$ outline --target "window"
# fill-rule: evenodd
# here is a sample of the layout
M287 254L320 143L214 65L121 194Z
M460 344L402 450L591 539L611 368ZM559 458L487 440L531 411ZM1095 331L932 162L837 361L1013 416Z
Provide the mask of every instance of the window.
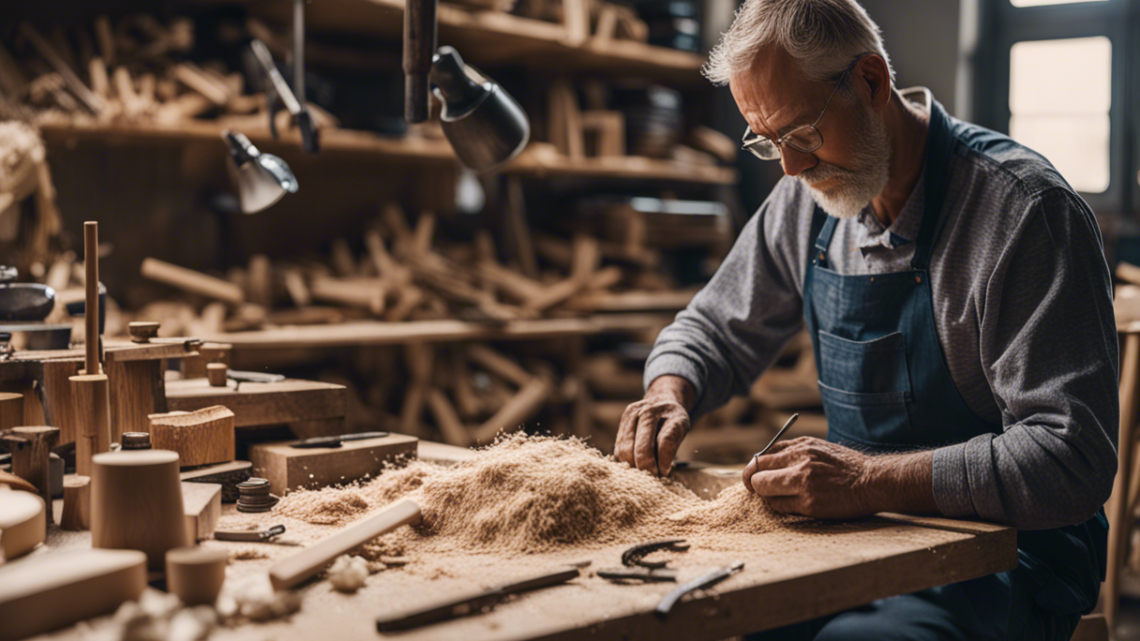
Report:
M958 107L966 118L1002 133L1044 155L1099 214L1128 213L1140 204L1140 189L1137 184L1140 155L1134 149L1133 134L1140 132L1140 94L1130 89L1140 78L1135 72L1140 66L1128 62L1140 59L1140 0L977 0L969 5L977 9L963 40L970 78Z
M1111 43L1106 37L1088 38L1024 41L1013 44L1010 56L1010 137L1044 155L1078 192L1103 193L1110 184L1110 167Z

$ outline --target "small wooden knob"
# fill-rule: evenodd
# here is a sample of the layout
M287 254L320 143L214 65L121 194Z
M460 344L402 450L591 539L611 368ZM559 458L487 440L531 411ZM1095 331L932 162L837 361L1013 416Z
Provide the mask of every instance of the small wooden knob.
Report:
M228 366L223 363L209 363L207 366L207 376L210 386L217 387L225 387L227 383Z
M150 434L146 432L124 432L121 437L121 450L142 450L151 449L152 447Z
M131 322L128 326L128 331L132 342L142 344L149 343L150 339L157 337L160 326L160 322Z
M214 605L225 579L225 569L229 554L224 550L195 547L185 547L171 550L166 553L166 578L168 591L177 596L188 606L199 605Z

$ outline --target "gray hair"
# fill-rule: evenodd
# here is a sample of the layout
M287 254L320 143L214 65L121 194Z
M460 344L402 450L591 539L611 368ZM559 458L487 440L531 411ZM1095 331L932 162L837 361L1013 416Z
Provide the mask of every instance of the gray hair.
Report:
M855 0L746 0L738 11L731 26L711 52L701 72L715 85L726 85L733 76L750 68L763 46L777 44L796 61L802 73L810 80L822 81L837 78L859 55L871 53L881 56L886 62L893 85L895 73L884 47L879 28Z

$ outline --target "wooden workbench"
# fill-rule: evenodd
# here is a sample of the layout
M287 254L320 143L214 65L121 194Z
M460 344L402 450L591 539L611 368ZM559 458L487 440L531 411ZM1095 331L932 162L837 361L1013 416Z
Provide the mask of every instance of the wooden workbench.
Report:
M676 584L618 586L593 576L589 570L618 565L622 545L538 555L518 555L510 558L457 552L418 559L402 569L388 569L370 577L366 586L353 596L337 593L323 580L302 586L303 609L286 620L219 629L210 639L236 640L337 638L349 640L402 639L478 640L653 638L665 640L714 640L780 626L846 609L881 598L1010 569L1017 563L1015 530L1001 526L959 521L886 515L856 522L813 523L788 530L756 535L735 535L714 541L691 537L692 551L672 556L682 582L739 559L745 562L744 570L698 598L679 604L664 621L652 614L656 602ZM476 586L489 587L582 559L593 561L583 576L567 584L518 596L483 614L399 633L378 634L373 623L379 613L408 607ZM264 580L262 575L273 560L294 553L297 548L284 545L205 542L205 547L223 547L259 559L232 561L227 571L227 584ZM225 505L220 527L230 528L253 521L287 525L285 541L308 543L335 530L278 516L236 514L232 505ZM53 528L48 536L52 547L82 546L85 533L66 533ZM704 479L713 485L739 482L733 473ZM50 636L59 639L80 638L74 628Z

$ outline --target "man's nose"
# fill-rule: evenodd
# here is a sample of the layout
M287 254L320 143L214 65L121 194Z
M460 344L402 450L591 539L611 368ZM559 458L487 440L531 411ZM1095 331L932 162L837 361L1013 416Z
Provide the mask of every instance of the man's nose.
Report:
M787 176L794 177L806 170L813 168L818 164L818 159L812 154L799 152L784 145L781 149L781 162L784 172Z

